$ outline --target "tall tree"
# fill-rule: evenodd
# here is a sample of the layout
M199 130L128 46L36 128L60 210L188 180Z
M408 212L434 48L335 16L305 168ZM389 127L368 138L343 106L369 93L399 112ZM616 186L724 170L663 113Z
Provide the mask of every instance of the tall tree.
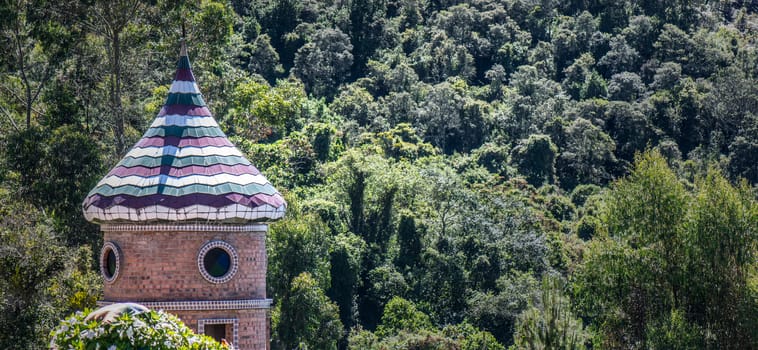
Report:
M109 77L108 81L109 91L109 104L117 147L117 152L122 155L126 150L126 136L127 116L122 105L123 73L124 60L123 55L125 49L123 40L126 28L138 18L145 6L144 0L97 0L91 8L93 12L85 19L90 30L103 36L106 40L106 50L108 54Z
M342 335L342 325L340 321L337 306L330 300L326 296L315 280L307 273L302 273L292 280L292 286L285 297L281 299L274 312L272 329L274 329L273 344L275 349L313 349L336 350L338 341Z
M72 24L61 20L59 7L65 6L46 2L38 3L26 0L4 1L0 6L0 12L5 18L0 24L0 32L8 54L7 58L0 59L0 66L4 65L10 74L6 76L0 75L0 83L1 93L9 95L22 105L26 128L31 127L33 115L41 115L42 112L37 104L42 92L51 80L73 41L72 30L66 28ZM7 117L11 117L10 112L2 108ZM14 82L20 84L20 93L16 87Z

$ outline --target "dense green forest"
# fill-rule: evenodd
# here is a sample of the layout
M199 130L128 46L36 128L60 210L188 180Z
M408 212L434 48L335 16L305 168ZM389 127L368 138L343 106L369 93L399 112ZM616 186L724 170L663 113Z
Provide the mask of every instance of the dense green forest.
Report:
M206 101L225 133L288 199L287 218L270 227L268 293L272 300L272 349L743 349L758 348L758 267L758 3L744 0L306 0L217 1L117 0L1 0L0 5L0 324L0 349L46 347L51 329L67 314L95 305L102 283L93 257L103 243L97 226L85 222L80 209L84 196L151 124L167 95L184 25L195 74Z

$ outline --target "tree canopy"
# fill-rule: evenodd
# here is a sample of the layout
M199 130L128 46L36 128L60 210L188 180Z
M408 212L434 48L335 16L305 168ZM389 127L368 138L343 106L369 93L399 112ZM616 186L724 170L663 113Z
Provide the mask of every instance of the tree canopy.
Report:
M102 243L98 229L81 216L81 200L149 126L166 98L183 28L203 97L224 132L288 200L288 215L268 232L268 296L274 299L271 346L276 349L503 349L507 348L710 349L758 348L758 235L758 44L758 8L750 1L366 0L330 1L261 0L143 1L21 0L0 2L0 39L7 51L0 58L0 277L0 348L45 347L54 326L69 313L94 306L101 290L94 256Z

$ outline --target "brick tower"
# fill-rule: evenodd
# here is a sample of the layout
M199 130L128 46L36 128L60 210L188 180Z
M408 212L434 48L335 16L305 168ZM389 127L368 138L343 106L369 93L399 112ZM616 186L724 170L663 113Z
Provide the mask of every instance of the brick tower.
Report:
M133 302L175 314L197 332L229 341L238 349L268 349L270 336L268 311L272 300L266 298L266 279L267 261L265 238L269 222L279 219L284 215L286 204L281 195L226 137L210 113L195 82L185 47L183 43L179 63L165 105L143 137L88 195L83 204L86 220L99 224L105 237L99 261L105 283L102 305L118 302Z

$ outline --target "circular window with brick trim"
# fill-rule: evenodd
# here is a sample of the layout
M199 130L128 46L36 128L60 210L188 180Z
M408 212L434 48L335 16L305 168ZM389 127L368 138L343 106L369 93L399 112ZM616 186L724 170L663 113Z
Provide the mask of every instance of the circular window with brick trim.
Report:
M112 242L106 242L101 250L100 257L100 271L106 282L111 283L117 279L120 269L121 259L121 252L118 246Z
M229 243L222 241L211 241L204 245L200 250L197 261L199 270L202 276L208 281L212 283L225 283L232 279L238 268L238 256L235 250Z

